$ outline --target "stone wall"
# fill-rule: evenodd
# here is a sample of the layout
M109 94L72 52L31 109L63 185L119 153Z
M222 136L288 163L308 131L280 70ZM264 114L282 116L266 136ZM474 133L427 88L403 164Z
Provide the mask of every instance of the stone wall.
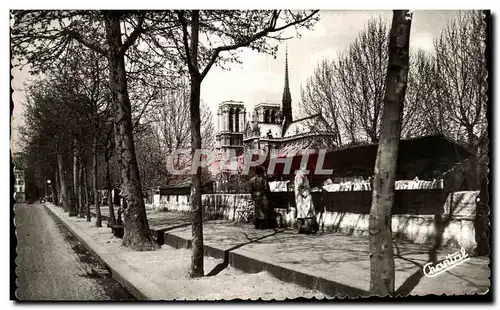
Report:
M417 243L424 243L433 244L437 234L442 234L442 245L451 245L471 249L476 246L475 235L474 222L476 207L476 198L479 192L477 191L467 191L463 192L456 192L448 195L445 201L439 209L435 210L421 206L418 211L425 211L419 214L415 211L415 205L407 207L407 213L393 212L395 213L392 217L392 231L395 236ZM320 225L325 231L332 231L350 234L368 236L369 212L360 213L331 211L324 207L323 210L317 210L317 218ZM295 211L293 209L283 214L289 226L294 224L293 213ZM399 206L399 212L404 207ZM426 201L424 197L422 204Z
M204 209L204 213L207 217L231 220L236 220L237 216L236 210L240 209L246 206L251 198L249 194L202 194L202 205ZM149 204L146 204L146 209L155 210L189 212L190 208L189 195L166 195L162 196L158 195L153 195L153 203Z
M190 211L189 195L162 195L164 196L157 195L153 195L152 203L146 203L146 210L161 210L174 211L172 210L186 212Z
M395 236L417 243L434 243L436 234L442 234L442 245L462 246L468 249L475 247L475 238L474 221L478 191L455 192L447 196L442 192L422 192L417 196L416 191L398 191L395 200L395 204L392 220L392 231ZM323 230L348 234L368 236L370 192L351 192L344 195L335 195L336 199L328 198L326 204L320 195L315 195L315 204L318 221ZM236 210L245 207L250 199L250 194L206 194L201 196L205 216L232 220L236 220L237 216ZM153 204L146 206L151 209L188 212L190 208L188 196L162 196L161 199L154 197ZM293 227L295 223L294 215L295 209L291 199L294 193L281 193L282 200L275 205L277 211L281 213L284 220L288 226Z

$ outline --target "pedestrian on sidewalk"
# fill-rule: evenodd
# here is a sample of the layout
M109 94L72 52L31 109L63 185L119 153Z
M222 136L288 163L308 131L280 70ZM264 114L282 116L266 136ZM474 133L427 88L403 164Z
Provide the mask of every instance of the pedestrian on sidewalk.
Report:
M261 165L256 168L256 174L250 181L250 191L252 199L254 202L254 206L255 210L254 213L255 229L267 229L269 226L269 213L268 194L270 191L270 187L265 175L265 170Z

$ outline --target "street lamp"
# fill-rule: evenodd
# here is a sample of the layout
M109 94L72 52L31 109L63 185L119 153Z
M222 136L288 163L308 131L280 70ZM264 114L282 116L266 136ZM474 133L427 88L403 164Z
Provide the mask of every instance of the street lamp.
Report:
M48 188L49 186L50 190L48 196L49 197L53 196L52 195L52 187L51 180L47 180Z

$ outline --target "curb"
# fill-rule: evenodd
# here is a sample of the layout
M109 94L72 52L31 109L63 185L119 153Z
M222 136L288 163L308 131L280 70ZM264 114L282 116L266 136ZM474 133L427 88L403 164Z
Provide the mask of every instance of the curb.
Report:
M316 290L328 295L340 298L345 297L355 298L361 296L369 296L369 292L317 276L258 259L246 254L242 254L240 249L232 250L225 250L218 247L204 244L204 256L209 256L218 259L223 259L225 264L248 273L256 273L264 271L269 273L274 277L282 281L295 284L309 289ZM94 242L77 228L72 227L63 218L53 211L46 205L44 205L45 209L56 218L83 244L85 248L111 272L112 277L130 292L133 296L139 300L164 300L164 294L157 290L139 273L135 272L133 267L116 258L112 255L105 253L98 253L90 244ZM184 248L188 249L192 247L192 243L191 239L178 236L170 231L179 227L173 227L163 232L164 238L164 244L171 246L177 249ZM134 285L132 281L136 282L141 280L145 280L140 287L150 287L155 293L149 294L140 289L138 285ZM158 234L162 233L158 230Z
M134 284L130 278L134 279L135 282L143 280L146 286L154 290L154 286L148 285L147 279L143 279L143 276L139 273L134 271L134 268L127 264L113 257L113 255L106 253L100 253L91 246L92 241L82 232L77 228L73 227L66 222L66 220L51 210L48 206L44 204L44 208L70 231L82 244L89 252L109 270L113 278L129 291L133 296L139 300L164 300L163 294L159 291L153 292L152 294L140 289L138 285Z
M282 281L295 284L313 290L317 290L329 296L340 298L347 297L354 298L366 296L370 296L370 292L361 289L323 278L323 277L312 275L277 264L268 262L257 258L253 258L248 255L240 253L243 252L239 249L233 250L224 250L220 248L204 244L204 255L213 257L217 259L224 259L224 263L236 269L249 273L256 273L264 271L268 272L274 277ZM192 243L191 239L181 237L169 232L165 232L164 243L177 249L184 248L192 248Z

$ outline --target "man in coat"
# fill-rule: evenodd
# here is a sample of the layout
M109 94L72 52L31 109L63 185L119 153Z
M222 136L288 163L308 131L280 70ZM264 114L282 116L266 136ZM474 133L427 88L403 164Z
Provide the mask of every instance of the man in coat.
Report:
M255 214L254 218L255 222L255 229L265 229L269 227L269 211L268 194L270 190L269 184L265 176L265 171L263 167L259 166L256 169L256 174L250 181L250 191L253 202L254 200Z

